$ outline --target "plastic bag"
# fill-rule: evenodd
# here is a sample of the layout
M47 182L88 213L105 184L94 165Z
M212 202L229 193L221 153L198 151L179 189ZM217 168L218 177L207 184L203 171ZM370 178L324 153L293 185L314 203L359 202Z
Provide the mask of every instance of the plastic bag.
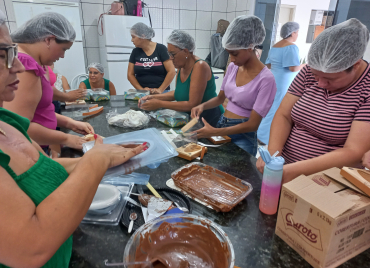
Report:
M187 113L174 111L175 110L165 109L164 110L160 110L156 112L155 111L155 116L158 121L165 124L166 125L172 127L178 127L186 125L189 121L189 116Z
M144 97L145 96L149 95L150 91L145 90L129 89L129 90L125 92L124 97L125 95L125 99L130 100L138 100Z
M91 95L91 99L94 101L101 101L110 100L110 92L102 88L99 88L95 89L91 89L90 93Z
M87 89L87 92L85 96L81 98L79 98L79 100L83 100L88 101L91 99L91 94L92 90L91 89ZM71 90L66 90L66 93L76 90L81 90L79 89L69 89Z
M106 117L110 125L113 125L121 127L128 127L138 129L143 128L147 126L150 120L148 115L140 111L129 110L123 114L119 114L116 109L115 110L111 110L107 113Z

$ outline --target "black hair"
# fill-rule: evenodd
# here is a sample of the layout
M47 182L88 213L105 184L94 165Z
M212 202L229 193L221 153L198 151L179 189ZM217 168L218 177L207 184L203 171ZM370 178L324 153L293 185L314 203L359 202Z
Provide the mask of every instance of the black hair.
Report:
M284 38L285 39L292 37L292 34L290 34L290 35Z
M72 41L64 40L60 40L56 38L55 37L55 42L58 44L65 44L70 42Z
M350 72L352 71L354 66L353 65L351 66L345 70L345 71L349 73Z

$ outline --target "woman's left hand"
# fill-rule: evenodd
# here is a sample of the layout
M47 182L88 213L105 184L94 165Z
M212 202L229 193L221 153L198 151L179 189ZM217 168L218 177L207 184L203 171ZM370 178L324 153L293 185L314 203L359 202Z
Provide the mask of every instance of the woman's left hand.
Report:
M159 110L157 109L162 108L161 105L161 101L156 99L150 99L145 102L146 103L141 104L141 107L140 108L144 110L150 110L148 111L155 110Z
M162 93L161 90L160 90L157 88L151 88L150 90L150 94L161 94Z
M77 133L84 135L90 134L94 134L95 133L93 128L89 123L85 122L81 122L74 120L71 121L68 127L68 128L72 130Z
M204 127L194 132L197 133L197 138L209 138L207 137L215 136L217 131L217 128L212 127L204 118L202 118L203 124L204 122Z

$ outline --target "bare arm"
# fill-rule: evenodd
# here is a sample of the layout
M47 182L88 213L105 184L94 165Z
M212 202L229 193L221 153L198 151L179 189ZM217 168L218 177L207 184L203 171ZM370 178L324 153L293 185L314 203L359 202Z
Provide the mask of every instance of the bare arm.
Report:
M86 83L81 82L79 86L79 89L87 89L86 85L84 84Z
M60 101L64 102L66 101L70 101L70 98L67 93L63 92L60 91L53 86L52 89L53 87L53 100L56 101Z
M162 92L168 88L168 87L171 83L176 74L175 68L173 64L172 60L166 60L168 61L163 62L165 68L167 72L165 79L161 85L158 89L161 93Z
M143 90L144 88L140 85L135 76L134 69L134 64L130 62L129 61L127 76L128 79L135 89Z
M70 87L68 82L66 78L67 77L62 76L61 81L62 79L62 86L64 90L65 91L70 89Z
M318 172L324 170L334 167L342 168L343 166L356 167L360 166L363 155L370 149L370 125L368 122L358 121L353 121L349 135L343 148L339 149L333 151L314 158L290 164L284 166L283 182L285 183L290 181L302 174L307 175L313 174Z
M114 85L110 80L109 85L110 96L111 95L116 95L116 90Z
M266 64L267 68L270 69L271 69L271 64Z
M42 92L41 79L32 71L25 71L27 72L17 74L20 81L17 92L15 90L15 97L13 101L9 102L4 102L3 107L17 114L27 118L32 122L37 107L40 101L42 96Z
M291 72L297 72L301 70L302 68L306 66L306 64L300 64L302 65L294 66L290 66L289 69Z

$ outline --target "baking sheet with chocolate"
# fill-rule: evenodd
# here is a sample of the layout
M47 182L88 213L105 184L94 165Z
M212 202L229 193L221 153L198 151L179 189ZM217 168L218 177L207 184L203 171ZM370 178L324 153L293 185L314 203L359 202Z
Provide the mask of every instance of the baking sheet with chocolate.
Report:
M190 195L197 198L213 207L217 211L227 212L231 210L251 192L253 188L250 184L226 173L209 166L202 163L191 163L177 170L170 175L174 181L175 185L186 192Z

